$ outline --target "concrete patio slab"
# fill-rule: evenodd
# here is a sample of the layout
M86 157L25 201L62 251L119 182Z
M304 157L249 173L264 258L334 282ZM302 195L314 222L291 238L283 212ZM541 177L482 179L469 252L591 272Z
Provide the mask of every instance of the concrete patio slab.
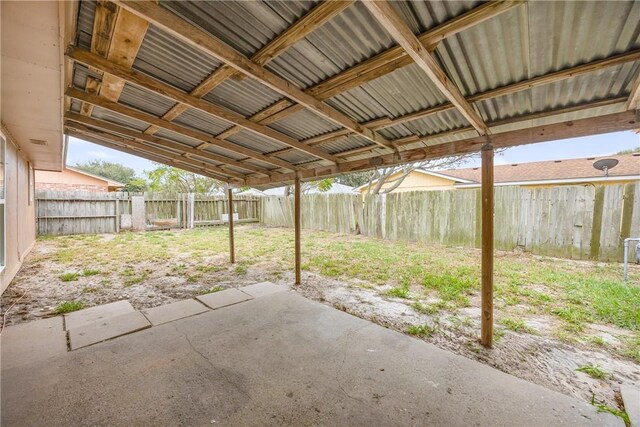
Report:
M193 299L189 299L144 310L143 313L153 325L158 325L183 318L202 313L210 310L202 304Z
M248 294L253 297L259 297L269 295L274 293L281 292L288 290L287 286L282 286L276 285L270 282L262 282L251 285L245 286L238 289Z
M135 312L135 310L128 300L122 300L116 302L97 306L70 313L65 315L65 329L68 331L77 328L87 326L111 317L115 317L123 314Z
M66 353L67 349L66 335L63 328L63 320L61 316L51 318L38 320L13 326L6 327L2 333L0 345L1 349L1 365L2 369L10 368L42 361Z
M108 317L94 323L74 328L69 331L69 339L71 351L84 347L134 332L150 327L152 325L143 314L135 310L134 312L112 317Z
M624 403L624 407L629 417L631 423L631 427L640 427L640 388L627 384L622 383L620 386L621 395Z
M622 421L610 414L598 413L591 405L511 376L489 367L302 297L294 292L282 292L165 324L66 354L47 361L2 370L2 425L217 425L234 426L293 425L346 425L547 426L552 425L623 426Z
M228 289L221 291L198 296L195 298L212 309L215 309L235 304L252 299L253 297L237 289Z

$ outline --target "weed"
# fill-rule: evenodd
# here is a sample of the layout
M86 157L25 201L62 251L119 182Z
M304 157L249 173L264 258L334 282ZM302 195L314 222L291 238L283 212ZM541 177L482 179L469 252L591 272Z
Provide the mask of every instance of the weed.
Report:
M216 272L221 271L227 269L224 267L212 265L199 265L194 268L198 271L204 273Z
M101 272L100 270L92 269L84 269L82 273L83 276L92 276L101 274Z
M68 313L82 309L85 305L80 301L65 301L55 306L54 313L58 315Z
M609 378L610 374L606 372L597 364L588 364L580 367L575 370L581 372L582 372L587 374L593 378L603 380Z
M432 337L436 331L435 327L428 325L425 324L421 325L412 325L407 328L406 332L410 335L422 337Z
M190 283L193 283L198 282L201 276L199 275L188 275L186 281Z
M500 321L507 329L518 333L522 332L529 333L533 333L534 331L526 325L522 319L505 318Z
M427 305L420 302L421 301L417 301L412 304L412 308L416 311L420 313L432 315L439 313L441 308L438 304L431 304Z
M61 281L64 282L77 281L80 276L80 274L78 273L65 273L58 276Z
M594 345L601 347L606 347L607 345L606 341L600 336L591 336L589 337L588 338L588 342Z
M399 298L408 299L410 296L408 288L404 287L395 287L390 289L385 292L385 295Z
M248 266L244 264L238 264L235 268L234 270L236 274L244 275L247 274L248 270Z
M640 333L629 339L625 340L625 346L622 352L624 355L633 359L638 363L640 363Z
M495 328L493 334L494 342L497 343L503 338L505 333L503 329Z
M591 404L597 408L597 412L604 412L609 413L622 419L626 426L631 426L631 422L629 417L626 411L615 408L609 406L604 403L599 402L595 401L595 395L592 399Z
M93 293L98 292L98 288L89 286L88 287L84 287L82 290L83 293Z

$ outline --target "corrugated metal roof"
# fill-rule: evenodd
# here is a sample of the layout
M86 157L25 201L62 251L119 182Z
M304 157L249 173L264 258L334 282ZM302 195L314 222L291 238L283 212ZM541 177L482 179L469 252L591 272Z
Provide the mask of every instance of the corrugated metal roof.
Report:
M220 62L214 58L199 51L188 44L168 35L151 24L148 29L133 66L134 69L150 74L166 83L177 87L185 91L190 91L215 70L220 66Z
M440 41L435 55L445 71L466 96L640 47L640 2L621 1L617 2L528 2ZM270 63L266 67L302 88L316 84L395 45L393 41L361 3L356 2ZM317 2L308 0L270 1L251 0L231 2L161 2L162 7L173 11L249 57L311 9ZM640 72L640 61L603 69L555 83L476 103L477 110L485 120L492 121L604 99L628 95L633 81ZM411 64L331 98L327 104L360 122L383 118L395 118L444 103L446 99L417 66ZM221 65L217 60L151 26L146 35L133 68L188 92ZM221 105L248 117L282 99L282 95L250 78L226 80L203 98L207 101ZM478 1L403 1L391 3L417 35L478 6ZM381 130L383 136L390 139L430 135L470 126L459 112L453 109ZM291 137L301 140L336 130L338 126L312 112L304 110L268 125ZM151 92L127 84L119 101L159 117L175 103ZM215 136L229 128L231 124L191 108L175 122ZM287 146L244 129L227 140L233 143L263 153L279 150ZM83 0L80 4L78 20L78 45L89 48L95 4ZM352 135L318 146L331 154L371 145L367 139ZM96 108L94 116L142 130L149 126ZM296 164L317 161L316 157L297 150L290 150L278 157ZM620 106L607 106L585 112L575 112L561 117L579 118L614 110ZM76 65L73 81L77 87L84 88L89 69ZM476 134L468 131L430 139L428 145L455 140ZM158 135L194 146L198 141L161 130ZM242 157L217 148L209 148L213 152L236 158ZM504 125L506 130L530 125L530 123ZM247 163L267 167L263 162L251 160ZM545 118L535 122L540 123L558 118ZM72 108L77 110L80 104L72 101ZM371 154L365 153L352 158L364 158ZM422 142L403 147L424 146Z
M308 11L316 3L312 1L270 1L266 2L250 0L236 2L226 1L200 1L190 2L168 1L159 3L164 7L214 35L245 55L250 56L283 31L297 19Z

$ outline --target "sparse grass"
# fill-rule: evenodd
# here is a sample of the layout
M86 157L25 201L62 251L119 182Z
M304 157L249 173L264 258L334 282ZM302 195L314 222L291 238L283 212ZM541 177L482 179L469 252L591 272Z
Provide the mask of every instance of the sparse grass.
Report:
M95 293L99 291L99 289L95 287L88 286L88 287L83 288L82 291L84 293Z
M199 281L201 277L200 275L188 275L187 278L187 282L191 283L195 283Z
M624 348L622 354L633 359L638 363L640 363L640 332L633 337L626 339L624 344Z
M407 299L411 296L410 295L408 288L404 287L395 287L390 289L385 292L385 295L400 298Z
M68 313L82 309L84 306L83 302L79 301L65 301L55 306L54 313L58 315Z
M610 374L605 371L597 364L587 364L589 365L584 365L576 369L577 371L585 373L593 378L603 380L609 378Z
M603 403L597 402L593 396L591 404L597 408L597 412L605 412L621 418L627 427L631 427L631 422L629 417L626 411L611 407Z
M535 333L532 329L528 327L522 319L504 318L499 322L503 325L509 330L519 333L523 332L526 333Z
M82 273L83 276L92 276L101 274L101 271L96 269L84 269Z
M436 333L436 328L429 325L424 324L422 325L412 325L407 328L406 333L413 336L424 337L431 337Z
M58 277L62 282L66 282L75 281L79 279L80 275L79 273L65 273L58 276Z
M205 289L204 289L198 292L198 294L202 295L212 293L218 292L224 290L224 288L223 287L218 285L219 286L215 286Z
M420 313L431 315L434 315L440 312L440 306L436 304L424 304L419 301L417 301L412 304L412 308L416 311Z
M238 274L242 275L246 275L248 271L248 266L245 264L238 264L234 269L235 273Z

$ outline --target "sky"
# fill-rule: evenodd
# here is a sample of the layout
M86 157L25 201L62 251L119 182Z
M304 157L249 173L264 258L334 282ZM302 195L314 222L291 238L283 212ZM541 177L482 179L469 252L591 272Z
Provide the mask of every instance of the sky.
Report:
M604 156L616 153L623 150L638 148L640 144L640 135L633 132L619 132L607 134L527 145L507 149L495 157L495 165L551 160L556 160L597 156ZM84 162L94 159L102 159L107 161L120 163L134 169L137 174L141 174L146 170L154 169L152 162L144 159L74 138L70 138L67 156L67 165L72 166L79 162ZM475 167L480 165L480 159L474 159L461 167Z

